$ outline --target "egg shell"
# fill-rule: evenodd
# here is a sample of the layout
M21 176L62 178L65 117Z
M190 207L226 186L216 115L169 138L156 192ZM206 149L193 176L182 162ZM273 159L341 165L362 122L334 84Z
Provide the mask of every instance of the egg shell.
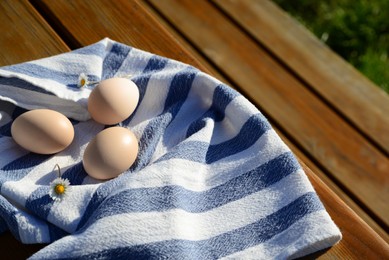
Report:
M67 117L60 113L53 110L45 109L36 109L24 113L15 119L11 127L11 134L16 143L17 143L24 148L32 152L42 154L51 154L59 152L63 150L70 145L74 137L74 129L72 124Z
M137 157L138 153L138 144L136 136L129 130L123 127L116 126L108 128L102 131L95 136L86 147L83 158L83 165L86 172L92 177L96 179L105 180L113 178L124 172L133 164Z
M139 101L139 90L135 83L129 79L125 78L110 78L102 81L93 89L88 99L88 110L94 120L102 124L109 125L117 124L130 116L134 111Z

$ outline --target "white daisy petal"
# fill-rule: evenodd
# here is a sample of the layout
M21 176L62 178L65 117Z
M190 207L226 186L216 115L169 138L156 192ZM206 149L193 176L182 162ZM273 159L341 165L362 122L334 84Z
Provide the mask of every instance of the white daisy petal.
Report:
M70 187L70 183L68 179L64 178L58 177L50 183L50 187L49 194L52 199L56 201L60 201L65 197L66 197L68 192L69 192Z

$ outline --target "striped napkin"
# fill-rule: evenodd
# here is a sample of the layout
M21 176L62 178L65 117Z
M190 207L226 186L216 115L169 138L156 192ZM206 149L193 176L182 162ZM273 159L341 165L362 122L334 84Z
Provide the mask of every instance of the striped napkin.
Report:
M141 258L186 259L272 259L296 258L332 246L341 239L340 231L332 221L291 151L280 139L265 118L246 98L214 78L188 65L136 49L107 38L95 44L67 53L43 59L0 68L0 159L0 231L10 230L17 239L24 243L50 243L31 257L31 259L81 258L90 259L137 259ZM87 110L87 99L94 85L79 88L79 75L85 75L89 81L99 81L108 78L129 75L139 88L140 102L134 114L119 124L132 130L138 139L140 151L135 164L127 171L116 178L105 182L95 180L88 176L82 166L82 156L89 141L105 127L91 120ZM11 122L23 112L37 108L47 108L59 111L71 119L75 129L75 140L66 150L54 155L41 155L27 152L14 142L10 133ZM55 202L49 195L49 184L57 176L56 163L62 168L62 176L70 181L71 185L66 198Z

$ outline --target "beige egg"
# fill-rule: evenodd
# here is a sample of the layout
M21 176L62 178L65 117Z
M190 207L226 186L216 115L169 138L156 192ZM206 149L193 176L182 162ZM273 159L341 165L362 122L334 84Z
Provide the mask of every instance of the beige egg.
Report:
M90 142L86 148L83 158L83 165L85 170L91 177L102 180L110 179L116 177L128 169L133 164L137 157L138 153L138 144L137 139L131 131L123 127L117 127L111 127L104 130L97 134Z
M89 97L88 102L88 110L94 120L102 124L109 125L117 124L130 116L134 111L139 101L139 90L135 83L129 79L125 78L110 78L102 81L94 88Z
M41 154L51 154L59 152L63 150L70 145L74 137L74 129L72 124L67 117L60 113L53 110L45 109L36 109L24 113L15 119L11 127L11 134L16 143L29 151Z

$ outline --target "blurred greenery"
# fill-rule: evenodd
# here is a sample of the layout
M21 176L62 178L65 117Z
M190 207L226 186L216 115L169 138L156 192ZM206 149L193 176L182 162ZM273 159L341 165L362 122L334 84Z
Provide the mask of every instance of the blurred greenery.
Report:
M388 93L389 93L389 59L388 55L389 47L389 0L297 0L293 1L289 0L273 0L282 8L293 16L309 29L332 49Z

